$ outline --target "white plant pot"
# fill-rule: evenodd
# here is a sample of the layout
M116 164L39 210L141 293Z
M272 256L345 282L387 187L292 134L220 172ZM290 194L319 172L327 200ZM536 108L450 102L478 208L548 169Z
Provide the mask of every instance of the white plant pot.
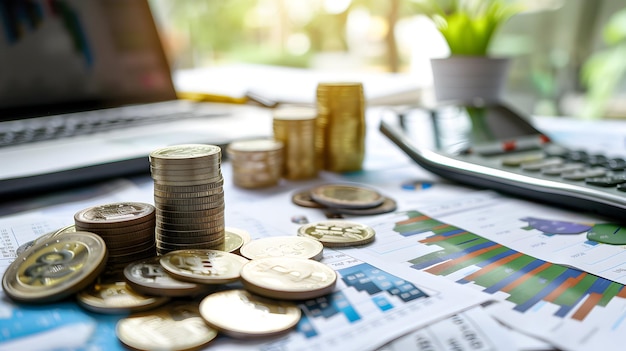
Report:
M477 56L453 56L446 58L431 59L431 64L435 96L438 101L472 102L478 100L486 102L496 102L501 100L502 95L506 82L510 58L500 58Z

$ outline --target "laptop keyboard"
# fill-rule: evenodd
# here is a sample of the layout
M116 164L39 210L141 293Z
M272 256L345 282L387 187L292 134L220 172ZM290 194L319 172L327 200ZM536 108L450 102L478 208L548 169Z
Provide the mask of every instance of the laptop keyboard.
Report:
M39 141L50 140L75 136L92 134L100 132L170 120L198 117L203 117L193 111L192 105L179 101L172 101L168 102L123 107L41 117L22 120L9 121L0 123L0 147L17 145Z

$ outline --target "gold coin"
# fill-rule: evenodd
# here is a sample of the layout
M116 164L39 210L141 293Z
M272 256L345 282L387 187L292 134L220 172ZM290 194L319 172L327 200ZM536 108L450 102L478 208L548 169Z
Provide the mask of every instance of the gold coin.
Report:
M328 207L359 209L376 207L382 204L385 199L378 191L361 186L348 184L325 184L311 188L310 193L312 200Z
M320 262L308 259L291 257L266 257L252 260L245 264L241 270L241 281L246 289L256 294L276 299L299 300L313 299L331 293L334 289L337 279L337 273L330 267Z
M239 280L241 268L248 260L240 256L230 253L217 250L205 249L196 249L194 250L178 250L170 252L160 258L160 262L164 269L178 279L207 284L225 284Z
M131 202L121 202L117 203L112 203L88 208L77 212L74 216L75 223L77 227L94 229L97 228L110 228L116 226L128 226L150 221L153 217L155 212L154 206L145 203Z
M329 207L325 209L329 213L350 215L357 216L365 216L374 215L392 212L397 209L397 205L395 201L391 198L385 197L384 201L378 206L370 208L333 208Z
M375 232L371 227L360 224L347 221L331 220L312 223L301 226L298 230L298 235L319 240L325 247L341 247L363 245L372 242L375 237Z
M243 239L243 244L247 243L251 241L251 237L249 232L246 230L238 228L232 227L226 227L224 231L235 234L239 236Z
M301 236L279 236L275 237L268 237L255 240L248 243L241 247L240 254L249 259L254 259L266 257L296 257L300 258L320 260L323 254L323 245L317 240Z
M364 157L365 145L365 101L362 83L319 83L317 89L317 106L318 114L315 127L315 140L316 162L319 168L337 172L355 171L361 170Z
M295 204L299 206L311 208L325 208L327 207L323 205L314 201L311 196L310 190L306 190L302 191L299 191L293 194L292 197L292 202Z
M301 311L297 305L288 302L274 300L256 296L244 290L236 289L210 294L200 302L200 313L203 318L210 326L231 337L241 339L275 336L285 333L297 325L301 317Z
M136 313L119 320L116 326L116 335L121 342L132 349L143 350L166 350L179 351L197 349L207 344L217 336L217 330L210 328L200 314L197 303L184 302L180 301L148 312Z
M261 155L264 155L263 151L278 151L283 149L283 143L279 141L271 139L254 139L252 140L245 140L237 141L230 143L227 149L228 152L241 153L251 153L260 152Z
M96 281L93 285L88 288L81 291L77 294L77 302L84 308L94 312L108 314L113 314L133 312L148 310L159 306L169 301L169 298L161 296L154 296L142 295L135 291L124 281L119 281L113 278L107 279Z
M219 248L223 251L234 253L239 253L240 248L246 243L246 238L241 235L239 231L234 231L233 228L229 228L225 228L224 241L223 247ZM249 234L248 236L248 242L249 240Z
M40 303L56 301L73 294L91 284L104 269L106 264L107 254L106 243L95 233L80 232L69 232L50 237L34 244L31 248L20 255L11 263L4 273L2 281L4 292L12 299L18 301Z

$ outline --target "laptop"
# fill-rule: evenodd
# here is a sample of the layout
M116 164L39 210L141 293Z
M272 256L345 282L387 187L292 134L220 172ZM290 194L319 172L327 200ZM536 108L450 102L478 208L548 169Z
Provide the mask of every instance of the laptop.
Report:
M171 72L148 0L77 0L55 1L28 1L0 1L0 139L0 195L17 195L43 192L130 174L149 173L149 153L158 148L173 144L202 143L224 146L234 140L272 136L270 111L249 105L197 103L177 99Z

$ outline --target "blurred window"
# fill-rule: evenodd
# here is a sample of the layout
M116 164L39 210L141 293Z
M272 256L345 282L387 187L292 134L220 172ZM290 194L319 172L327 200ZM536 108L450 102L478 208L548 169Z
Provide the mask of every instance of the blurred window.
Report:
M173 68L180 69L224 65L231 63L252 63L317 69L412 73L425 84L431 83L429 58L447 56L449 51L442 37L429 19L416 13L409 0L172 0L150 0L158 19ZM498 32L490 50L495 55L508 55L514 58L507 87L507 99L519 109L528 113L547 115L576 115L584 102L586 89L580 79L581 68L593 53L603 49L602 30L612 14L626 7L622 0L519 0L527 10L508 21ZM607 115L626 116L626 109L614 103ZM611 97L619 96L624 90L623 78L611 93Z

